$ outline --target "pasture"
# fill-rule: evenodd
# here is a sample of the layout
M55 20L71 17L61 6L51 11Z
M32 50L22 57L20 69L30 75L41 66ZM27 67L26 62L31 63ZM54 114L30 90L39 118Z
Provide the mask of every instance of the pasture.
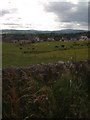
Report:
M51 42L39 42L27 44L11 43L4 43L3 41L2 48L2 63L3 67L9 67L13 66L14 67L27 66L32 64L47 63L51 62L66 61L77 61L84 60L88 59L88 48L89 50L88 46L88 44L89 46L88 41L70 41L68 42L55 41Z

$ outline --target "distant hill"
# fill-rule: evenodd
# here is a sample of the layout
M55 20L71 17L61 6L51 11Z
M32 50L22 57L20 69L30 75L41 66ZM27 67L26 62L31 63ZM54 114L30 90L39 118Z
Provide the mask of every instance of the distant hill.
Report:
M86 32L86 30L80 30L68 29L63 29L65 30L57 31L55 32L58 33L67 33L67 34L71 33L75 33Z
M31 30L11 30L5 29L7 30L2 30L2 34L38 34L39 32L39 34L43 33L41 34L46 33L51 33L64 34L76 33L87 32L86 30L81 30L67 29L62 30L50 31L45 31ZM1 32L0 31L0 33L1 33Z

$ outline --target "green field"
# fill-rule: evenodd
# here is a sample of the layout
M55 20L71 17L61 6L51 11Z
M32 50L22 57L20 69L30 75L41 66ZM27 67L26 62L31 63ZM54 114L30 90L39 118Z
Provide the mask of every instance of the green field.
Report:
M72 42L74 41L66 42L55 41L53 42L40 42L28 44L19 45L21 44L17 43L18 44L10 43L3 43L2 48L2 53L3 67L20 66L27 66L31 64L44 63L54 62L63 61L77 61L81 60L88 59L88 41L80 41ZM64 46L64 47L62 46L63 44Z

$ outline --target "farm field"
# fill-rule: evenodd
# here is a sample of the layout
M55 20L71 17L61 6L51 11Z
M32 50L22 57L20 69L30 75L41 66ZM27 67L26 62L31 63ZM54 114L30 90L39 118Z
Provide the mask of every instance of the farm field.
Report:
M2 44L2 48L3 54L2 55L3 63L2 61L3 67L19 66L17 67L22 66L27 66L31 64L47 63L51 62L66 61L78 61L88 59L88 41L77 41L73 42L75 41L65 42L56 41L52 42L40 42L28 44L24 44L20 45L19 43L13 44L15 43L4 43Z

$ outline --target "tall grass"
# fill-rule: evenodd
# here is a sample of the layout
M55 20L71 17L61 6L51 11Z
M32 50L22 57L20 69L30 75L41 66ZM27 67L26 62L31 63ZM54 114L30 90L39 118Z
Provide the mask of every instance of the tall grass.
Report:
M90 61L79 61L81 62L60 63L37 65L33 65L27 68L11 68L3 69L3 102L3 119L7 118L12 119L20 119L25 120L26 118L30 119L31 118L90 118L90 112L89 114L90 108L90 86L89 82L90 74Z

